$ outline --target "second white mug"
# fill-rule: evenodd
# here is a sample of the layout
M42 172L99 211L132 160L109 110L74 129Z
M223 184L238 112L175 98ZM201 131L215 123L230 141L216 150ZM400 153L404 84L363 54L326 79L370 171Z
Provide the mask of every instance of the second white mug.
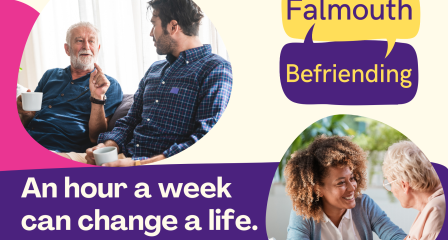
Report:
M97 166L100 166L105 163L112 162L118 160L118 155L117 148L115 147L103 147L105 148L100 148L94 151L93 152L95 160Z

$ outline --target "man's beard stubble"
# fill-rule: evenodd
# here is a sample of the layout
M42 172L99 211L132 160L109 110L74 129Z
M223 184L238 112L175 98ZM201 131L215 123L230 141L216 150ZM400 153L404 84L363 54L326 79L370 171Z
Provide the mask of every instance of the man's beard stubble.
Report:
M156 42L156 50L157 54L162 55L172 54L173 50L175 49L177 45L175 41L170 37L168 33L163 33L159 38L157 41L154 36L152 40Z

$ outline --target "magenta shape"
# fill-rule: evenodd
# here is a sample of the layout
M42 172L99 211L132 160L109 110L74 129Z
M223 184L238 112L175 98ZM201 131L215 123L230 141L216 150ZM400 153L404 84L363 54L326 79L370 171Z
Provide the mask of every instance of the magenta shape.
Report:
M2 135L0 139L0 146L2 146L2 155L0 167L0 171L51 168L78 167L90 166L85 164L80 163L69 160L52 153L36 142L31 138L22 125L18 115L16 101L16 87L20 63L24 48L30 32L39 14L36 10L21 2L10 0L2 0L0 4L0 32L2 32L2 37L0 41L2 48L2 58L0 58L0 66L2 66L2 89L4 90L0 96L0 101L3 107L0 128Z

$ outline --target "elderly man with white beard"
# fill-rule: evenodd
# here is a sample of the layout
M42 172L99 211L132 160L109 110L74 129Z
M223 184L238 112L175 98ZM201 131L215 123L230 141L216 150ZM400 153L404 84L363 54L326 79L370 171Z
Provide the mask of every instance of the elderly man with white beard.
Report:
M99 134L106 131L109 118L111 117L122 100L123 94L120 85L115 79L104 74L101 68L95 63L97 59L100 48L97 29L91 24L87 22L81 22L71 26L67 32L65 51L70 58L71 65L64 69L57 68L46 71L35 90L43 93L43 98L41 110L37 112L28 112L23 110L20 95L17 100L18 113L22 115L23 125L31 136L40 144L46 148L58 152L83 152L97 142Z

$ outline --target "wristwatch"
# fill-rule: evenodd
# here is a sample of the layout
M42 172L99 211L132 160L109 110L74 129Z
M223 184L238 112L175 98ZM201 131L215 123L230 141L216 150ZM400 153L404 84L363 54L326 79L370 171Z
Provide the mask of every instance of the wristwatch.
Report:
M90 96L90 101L93 103L98 104L105 105L107 99L106 95L104 95L104 99L103 100L99 100L95 98L92 96Z

